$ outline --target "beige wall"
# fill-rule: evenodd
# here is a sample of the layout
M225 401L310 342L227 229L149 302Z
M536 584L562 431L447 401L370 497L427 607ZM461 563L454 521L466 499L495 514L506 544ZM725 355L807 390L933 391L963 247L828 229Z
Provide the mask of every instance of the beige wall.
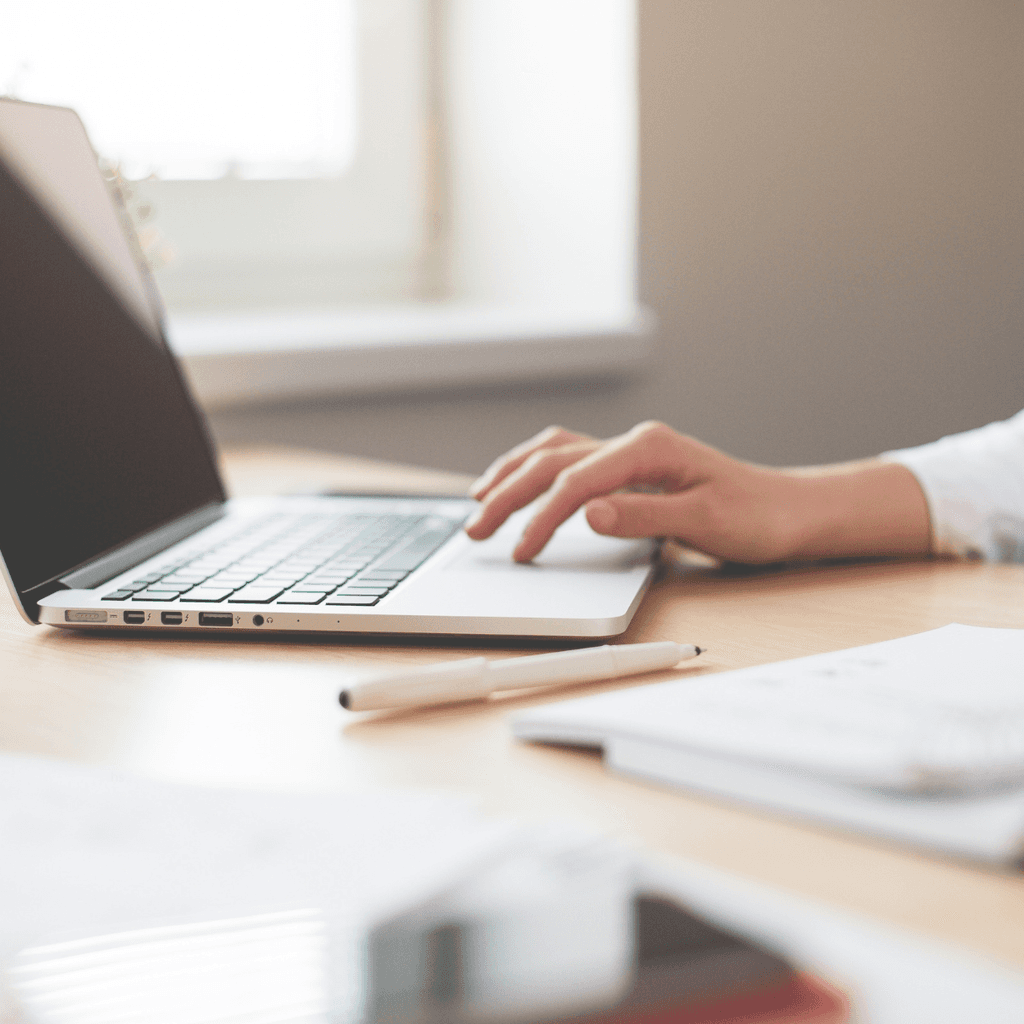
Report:
M862 455L986 422L1024 407L1024 6L1004 0L832 0L640 0L641 96L641 296L661 317L660 356L643 376L626 383L586 382L548 387L273 408L219 414L212 425L222 441L283 441L457 469L477 470L496 452L554 420L606 435L647 417L657 417L739 454L771 463L818 461Z

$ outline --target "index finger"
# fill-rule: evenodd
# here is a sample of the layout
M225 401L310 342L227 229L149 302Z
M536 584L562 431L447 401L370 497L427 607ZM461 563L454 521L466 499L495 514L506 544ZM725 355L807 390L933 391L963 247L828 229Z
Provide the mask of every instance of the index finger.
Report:
M562 471L526 528L513 554L516 561L527 562L533 559L549 541L557 528L589 500L610 493L630 484L665 476L668 461L666 447L662 440L651 436L652 430L644 426L605 443L601 448Z
M590 439L585 435L573 432L559 426L549 426L526 441L516 446L493 462L484 473L469 489L470 496L481 501L498 484L518 468L536 451L551 447L557 447L579 441Z
M492 535L507 519L511 514L527 505L548 489L561 471L590 454L601 442L591 441L580 441L556 447L542 448L529 455L521 465L493 487L482 500L477 515L466 524L466 532L472 539L481 540Z

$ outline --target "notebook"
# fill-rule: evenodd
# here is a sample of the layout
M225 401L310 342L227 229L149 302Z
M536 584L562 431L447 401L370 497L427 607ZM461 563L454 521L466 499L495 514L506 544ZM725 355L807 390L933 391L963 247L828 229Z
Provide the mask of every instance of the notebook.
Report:
M626 628L651 577L653 544L598 537L577 515L532 566L515 565L510 556L523 520L521 513L489 541L474 545L460 530L475 504L465 497L321 496L228 501L203 419L164 337L158 297L122 208L103 179L82 124L71 110L0 98L0 428L4 442L0 456L6 498L0 506L0 542L5 580L27 620L72 629L433 634L591 639L616 635Z
M608 767L628 774L973 859L1008 864L1020 860L1024 840L1024 630L951 625L924 633L847 650L718 674L700 675L530 708L512 718L515 734L527 740L603 748Z

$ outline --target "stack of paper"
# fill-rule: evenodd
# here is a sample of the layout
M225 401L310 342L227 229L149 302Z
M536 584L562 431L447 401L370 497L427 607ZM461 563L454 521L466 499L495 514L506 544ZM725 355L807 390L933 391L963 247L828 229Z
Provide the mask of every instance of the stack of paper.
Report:
M1024 631L952 625L926 633L854 649L719 674L696 676L535 707L513 717L514 732L524 739L603 748L607 765L619 771L814 818L964 856L998 862L1016 861L1024 839Z

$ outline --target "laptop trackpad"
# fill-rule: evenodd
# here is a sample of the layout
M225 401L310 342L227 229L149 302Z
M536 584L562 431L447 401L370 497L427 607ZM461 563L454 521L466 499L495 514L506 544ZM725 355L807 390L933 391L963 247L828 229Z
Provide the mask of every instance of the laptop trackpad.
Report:
M564 618L601 618L623 614L647 577L654 545L650 540L626 540L598 536L587 525L582 510L567 521L533 563L522 565L512 561L512 552L532 511L529 507L516 514L490 539L477 543L462 534L454 539L433 565L410 581L380 608L387 613L418 612L420 604L429 604L433 614L494 615Z

